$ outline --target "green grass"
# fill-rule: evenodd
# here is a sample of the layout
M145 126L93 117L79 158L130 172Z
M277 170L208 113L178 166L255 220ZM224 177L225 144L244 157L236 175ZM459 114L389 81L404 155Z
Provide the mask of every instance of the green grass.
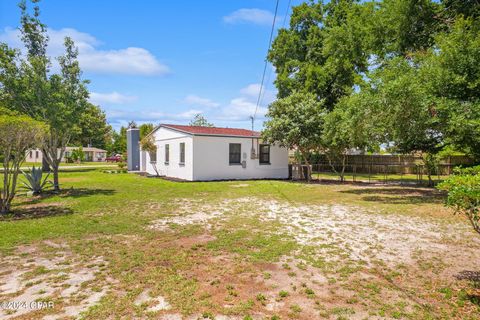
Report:
M428 184L428 176L424 174L420 177L415 174L378 174L358 173L354 174L349 172L350 173L345 173L344 177L345 181L354 182L389 183L417 184L421 184L425 185ZM315 179L330 180L338 180L340 179L338 174L331 172L319 172L313 171L311 176ZM436 182L438 181L442 181L448 177L447 175L433 175L432 180Z
M407 195L395 194L395 188L374 188L366 190L357 190L348 186L329 187L279 181L249 181L248 187L232 188L239 182L203 182L181 183L151 178L146 178L131 174L111 174L103 173L98 169L79 169L61 173L60 181L63 192L58 195L49 195L41 199L30 199L20 193L12 210L21 210L20 205L26 201L58 204L68 209L69 214L48 217L43 219L0 222L0 250L12 248L12 246L33 241L57 237L78 238L93 234L113 235L118 234L144 233L143 229L157 213L148 209L149 205L156 204L165 211L172 210L173 206L170 200L178 198L202 199L206 202L217 199L255 196L260 198L285 200L294 203L308 203L312 204L335 203L353 204L368 207L374 206L381 211L418 214L418 207L434 205L441 208L443 199L433 191L425 191L418 195ZM239 230L223 245L233 245L245 230ZM266 239L256 238L248 241L261 242ZM375 194L379 199L371 199L371 194ZM242 251L241 246L235 250Z
M125 318L156 318L155 314L147 314L143 307L134 306L133 301L147 287L153 295L164 295L175 310L185 315L197 314L211 316L218 314L234 314L246 317L257 312L265 312L265 305L275 300L285 303L285 311L266 313L267 318L309 317L309 313L332 315L338 318L348 318L362 308L372 309L372 314L397 318L436 318L441 310L450 314L454 311L468 319L470 315L476 316L470 287L455 288L447 281L432 285L430 292L419 283L411 284L431 301L437 303L437 309L428 310L417 304L410 309L397 301L391 301L383 295L392 290L402 296L405 292L393 286L404 281L409 272L419 277L433 268L421 268L426 262L439 266L439 261L432 259L401 270L391 270L382 265L369 269L364 265L345 258L337 262L327 261L329 255L341 257L345 254L338 246L326 243L318 246L300 245L279 221L266 222L250 212L255 206L255 201L219 218L211 228L201 224L171 226L169 231L152 230L148 227L153 221L167 217L184 215L183 209L190 207L193 213L228 199L247 198L283 201L294 205L344 205L362 208L379 215L405 215L434 220L445 226L460 219L443 207L443 195L433 189L393 186L367 186L306 184L286 181L236 181L183 183L143 177L132 174L107 174L96 168L62 170L60 177L62 192L58 194L47 194L39 198L28 197L21 191L12 208L16 214L44 215L14 221L15 216L0 219L0 256L16 255L31 262L36 258L15 253L18 245L36 245L43 254L53 256L56 251L45 247L40 241L47 239L67 244L77 257L66 262L64 268L72 268L79 261L90 267L94 258L100 256L105 260L97 273L100 280L84 285L98 292L109 279L115 279L115 290L110 290L99 304L84 314L86 319ZM55 276L55 272L42 267L32 268L24 279L32 283L39 277ZM307 281L305 277L315 272L322 275L329 291L322 292L315 280ZM260 281L276 282L282 273L286 285L271 285L249 290ZM209 242L189 244L188 240L207 234L212 238ZM294 299L306 299L306 305L314 303L318 306L311 311ZM355 294L342 300L335 293L349 290ZM335 305L317 301L328 294Z

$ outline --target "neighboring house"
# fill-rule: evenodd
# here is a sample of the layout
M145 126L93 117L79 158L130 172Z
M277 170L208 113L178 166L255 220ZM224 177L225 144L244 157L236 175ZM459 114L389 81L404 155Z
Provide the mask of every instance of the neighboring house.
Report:
M138 158L140 171L153 175L157 174L168 177L191 181L223 180L236 179L288 179L288 150L277 145L271 145L263 143L258 132L242 129L192 126L163 124L154 129L149 135L153 137L157 149L156 153L152 154L137 149L140 154ZM131 139L132 135L138 137L137 128L127 130L127 136L131 142L130 149L135 149L139 138ZM130 163L128 168L137 168L135 164Z
M91 147L83 147L82 149L84 153L85 157L84 161L91 162L102 162L106 160L107 151L102 149ZM41 149L34 149L27 152L26 162L40 163L42 162L43 156ZM66 147L64 154L61 161L66 163L66 159L70 156L72 151L80 147ZM61 153L59 149L58 154Z

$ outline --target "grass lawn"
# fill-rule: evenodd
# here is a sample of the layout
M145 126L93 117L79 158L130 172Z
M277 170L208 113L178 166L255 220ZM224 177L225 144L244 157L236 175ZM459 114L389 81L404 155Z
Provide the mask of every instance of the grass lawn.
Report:
M173 182L129 174L107 174L96 168L78 168L61 173L62 193L37 197L18 196L14 209L17 215L0 220L0 301L37 301L43 308L0 309L0 319L53 319L62 318L111 319L386 319L480 319L480 236L474 233L466 220L443 207L443 195L432 189L401 186L321 184L307 184L284 181L245 181L194 183Z

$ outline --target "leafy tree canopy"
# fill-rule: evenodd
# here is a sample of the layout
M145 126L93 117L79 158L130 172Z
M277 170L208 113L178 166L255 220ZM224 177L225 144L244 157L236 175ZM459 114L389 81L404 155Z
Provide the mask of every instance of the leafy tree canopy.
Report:
M209 123L207 119L200 113L199 113L195 115L193 120L192 121L191 120L189 125L192 126L213 127L215 126L211 123Z

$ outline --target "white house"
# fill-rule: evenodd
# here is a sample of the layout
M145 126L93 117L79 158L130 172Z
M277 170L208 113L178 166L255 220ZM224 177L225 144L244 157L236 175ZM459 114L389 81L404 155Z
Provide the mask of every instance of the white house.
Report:
M140 151L140 171L153 175L157 174L168 177L191 181L223 180L236 179L288 179L288 150L277 145L271 145L263 143L258 132L243 129L191 126L163 124L154 129L150 134L153 138L157 149L156 154L151 154L145 151Z
M105 150L93 147L82 147L85 157L85 161L92 162L102 162L106 160L107 151ZM28 151L26 155L26 161L34 163L42 163L43 155L42 151L39 149L34 149ZM72 151L80 147L66 147L64 154L61 161L66 163L66 159L71 155ZM58 150L58 154L60 154L60 150Z

